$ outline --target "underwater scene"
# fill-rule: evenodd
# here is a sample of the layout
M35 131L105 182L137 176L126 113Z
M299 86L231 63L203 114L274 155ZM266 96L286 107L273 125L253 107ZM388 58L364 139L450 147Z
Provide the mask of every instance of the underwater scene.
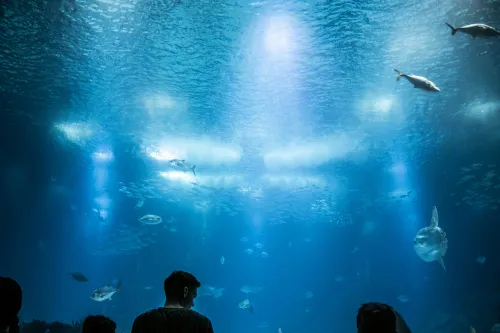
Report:
M0 0L1 238L0 276L15 278L24 291L19 318L22 333L31 325L59 322L74 330L87 315L104 315L116 322L118 332L129 332L137 315L165 304L164 279L177 269L191 273L201 282L192 308L210 319L215 333L356 332L356 314L362 303L379 302L391 305L404 318L413 333L500 333L500 1L310 0Z

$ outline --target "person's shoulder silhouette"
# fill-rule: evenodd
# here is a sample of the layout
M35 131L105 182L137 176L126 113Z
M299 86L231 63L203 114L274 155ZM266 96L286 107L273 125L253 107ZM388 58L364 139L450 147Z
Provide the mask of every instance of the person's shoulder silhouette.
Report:
M210 320L205 316L190 309L194 304L194 300L197 295L197 290L201 285L194 275L183 271L174 271L164 282L164 287L166 298L165 306L152 310L146 312L138 316L133 323L132 333L213 333L213 328Z

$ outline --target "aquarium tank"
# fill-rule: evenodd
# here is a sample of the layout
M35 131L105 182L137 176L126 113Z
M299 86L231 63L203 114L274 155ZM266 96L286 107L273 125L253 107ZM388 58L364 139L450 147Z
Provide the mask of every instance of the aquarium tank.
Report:
M379 302L392 306L404 318L413 333L490 333L500 328L500 183L500 1L300 0L0 0L0 177L1 181L0 276L14 278L22 288L21 331L32 323L55 323L75 329L87 315L103 315L117 322L117 332L129 332L137 315L165 305L164 279L176 269L192 273L201 283L193 308L210 319L216 333L356 332L356 314L362 303Z

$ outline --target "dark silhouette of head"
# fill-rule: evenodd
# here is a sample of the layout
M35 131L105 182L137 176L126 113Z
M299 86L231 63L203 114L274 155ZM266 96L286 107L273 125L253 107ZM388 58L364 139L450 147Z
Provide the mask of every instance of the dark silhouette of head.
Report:
M116 323L108 317L100 315L92 315L85 318L83 322L82 329L82 333L114 333L116 329Z
M397 333L397 319L392 307L381 303L371 302L363 304L359 309L357 316L357 325L358 333Z
M0 277L0 330L5 331L8 327L10 333L19 333L19 320L18 315L22 305L22 290L19 284L14 280L10 278L4 277Z
M194 275L184 271L174 271L165 279L164 284L164 289L167 301L166 305L179 305L189 310L194 304L194 300L197 295L197 290L201 285Z

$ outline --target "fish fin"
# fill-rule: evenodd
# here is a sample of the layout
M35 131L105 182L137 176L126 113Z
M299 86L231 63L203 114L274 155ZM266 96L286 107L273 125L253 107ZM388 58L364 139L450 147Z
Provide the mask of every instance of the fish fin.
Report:
M432 212L431 223L431 227L435 228L438 227L439 218L438 217L438 211L436 206L434 206Z
M196 176L195 170L196 166L195 164L191 169L193 173L194 176Z
M404 75L403 73L396 69L393 70L398 74L397 79L398 82Z
M446 267L444 262L443 257L440 257L439 261L438 259L439 263L446 273Z
M476 333L476 331L473 326L470 325L469 332L472 333Z
M459 29L457 29L453 26L450 24L445 22L445 23L452 31L451 30L451 35L455 35L458 30Z

